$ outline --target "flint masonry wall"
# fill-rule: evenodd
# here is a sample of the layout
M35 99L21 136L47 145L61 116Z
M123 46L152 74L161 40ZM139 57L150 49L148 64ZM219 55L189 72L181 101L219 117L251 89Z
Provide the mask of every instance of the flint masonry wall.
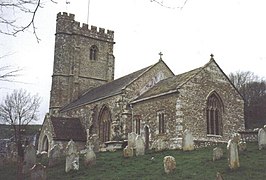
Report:
M52 83L50 101L50 111L58 110L59 108L75 99L86 90L101 85L114 79L114 58L113 54L114 36L114 32L103 28L98 28L92 25L90 29L87 24L83 24L80 27L80 23L76 21L73 14L62 13L58 13L57 18L55 40L54 65L53 70ZM90 60L90 50L92 46L97 46L97 60Z

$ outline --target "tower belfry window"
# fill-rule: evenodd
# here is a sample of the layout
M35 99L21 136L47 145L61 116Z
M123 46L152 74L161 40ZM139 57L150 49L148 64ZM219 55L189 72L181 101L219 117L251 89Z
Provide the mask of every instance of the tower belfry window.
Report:
M97 60L97 57L98 49L94 44L92 47L91 45L90 52L90 60Z

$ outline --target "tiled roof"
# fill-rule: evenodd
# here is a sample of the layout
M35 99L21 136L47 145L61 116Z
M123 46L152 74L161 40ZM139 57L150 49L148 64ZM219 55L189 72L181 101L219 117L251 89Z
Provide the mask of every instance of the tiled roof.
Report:
M80 119L76 118L55 117L54 117L51 117L51 121L53 126L54 132L55 137L53 138L56 140L64 140L68 141L72 139L74 141L86 141L86 134L81 124Z
M148 69L152 66L150 66L137 71L130 74L120 78L108 83L92 89L86 92L86 93L76 100L67 105L61 109L61 112L66 111L73 108L81 105L88 104L95 101L102 99L121 93L122 89L124 88L133 81L137 78Z

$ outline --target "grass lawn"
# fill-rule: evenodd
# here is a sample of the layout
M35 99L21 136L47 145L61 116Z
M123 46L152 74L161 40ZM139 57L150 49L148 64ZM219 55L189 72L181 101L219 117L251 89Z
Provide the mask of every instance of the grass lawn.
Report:
M64 172L65 165L65 161L63 158L61 164L56 167L50 168L47 169L47 179L51 180L64 179L64 180L71 179L125 179L181 179L185 180L190 179L201 180L214 180L216 176L216 172L220 172L225 180L243 179L250 180L262 180L266 179L266 150L260 152L256 143L248 143L248 151L240 153L240 168L233 171L229 169L227 161L227 155L226 146L221 146L224 150L224 157L220 160L213 162L212 159L212 151L213 147L199 149L189 152L185 152L178 150L170 150L162 152L148 152L143 156L125 159L122 155L122 151L112 152L97 153L97 164L89 168L84 167L82 156L80 159L80 170L67 173ZM176 169L174 173L168 175L164 173L163 160L165 155L170 155L176 158ZM14 165L8 165L0 169L0 179L15 179L15 169ZM42 162L47 165L47 160ZM155 160L151 160L153 156Z

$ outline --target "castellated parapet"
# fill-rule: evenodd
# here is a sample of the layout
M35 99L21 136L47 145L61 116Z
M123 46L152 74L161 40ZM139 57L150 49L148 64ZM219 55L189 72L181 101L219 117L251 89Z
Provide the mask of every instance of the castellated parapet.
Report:
M69 14L65 12L61 12L57 14L57 21L56 34L62 33L69 34L87 36L87 37L96 38L103 41L112 42L114 43L113 38L114 40L114 31L110 30L105 31L105 28L100 28L102 27L97 28L97 27L92 25L90 29L88 24L82 23L82 27L80 24L80 22L76 21L75 20L75 15L70 13Z

